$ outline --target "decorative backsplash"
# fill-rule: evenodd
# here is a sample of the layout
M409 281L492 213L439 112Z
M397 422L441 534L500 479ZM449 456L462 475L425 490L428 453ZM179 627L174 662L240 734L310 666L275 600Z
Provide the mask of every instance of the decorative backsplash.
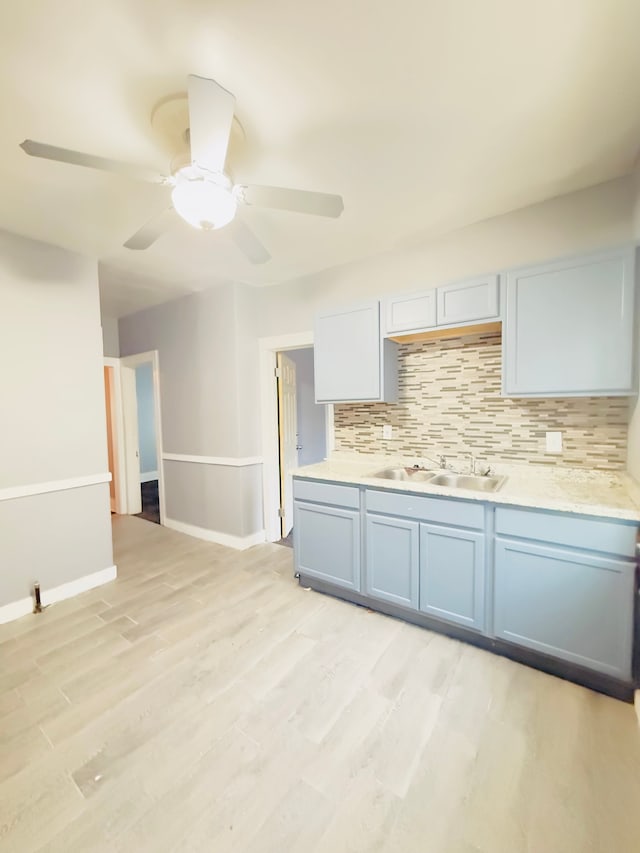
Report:
M343 404L334 406L335 449L371 453L413 456L444 454L455 458L471 452L480 460L617 470L625 468L630 401L625 397L587 397L535 399L501 397L501 337L499 332L417 343L399 345L399 394L397 403ZM559 455L545 452L545 431L562 431L563 451ZM393 426L393 439L382 439L382 427L385 423Z

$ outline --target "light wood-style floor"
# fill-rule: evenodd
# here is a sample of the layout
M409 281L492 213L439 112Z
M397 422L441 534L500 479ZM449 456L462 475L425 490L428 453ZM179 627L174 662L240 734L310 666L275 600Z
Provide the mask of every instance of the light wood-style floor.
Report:
M0 852L75 851L262 853L336 853L382 851L397 853L633 853L640 851L640 736L633 707L430 632L300 588L292 577L292 551L268 544L240 554L184 536L136 518L116 518L114 532L119 578L115 583L0 628Z

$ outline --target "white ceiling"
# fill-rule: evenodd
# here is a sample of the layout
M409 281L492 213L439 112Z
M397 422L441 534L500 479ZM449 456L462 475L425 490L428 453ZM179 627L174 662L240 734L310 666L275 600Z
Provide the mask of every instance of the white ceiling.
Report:
M640 146L640 3L636 0L305 0L34 0L26 3L4 2L0 14L0 227L98 257L105 310L118 315L221 280L239 280L258 285L276 283L388 249L413 235L442 231L629 172ZM276 211L245 209L243 214L274 257L265 266L250 265L222 232L200 233L181 223L144 253L121 248L127 238L168 203L168 189L81 168L27 157L17 146L25 137L168 171L168 154L149 124L151 109L160 98L185 89L189 72L213 78L235 94L245 140L233 146L230 163L235 180L342 193L346 210L338 221Z

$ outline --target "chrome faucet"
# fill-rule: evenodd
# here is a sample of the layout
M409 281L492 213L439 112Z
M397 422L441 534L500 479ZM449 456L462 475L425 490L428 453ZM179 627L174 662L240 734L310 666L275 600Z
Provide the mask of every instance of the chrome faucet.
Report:
M434 465L438 466L438 468L442 469L446 468L446 456L441 454L436 459L426 456L422 456L421 459L425 461L429 462ZM418 464L413 467L420 467Z

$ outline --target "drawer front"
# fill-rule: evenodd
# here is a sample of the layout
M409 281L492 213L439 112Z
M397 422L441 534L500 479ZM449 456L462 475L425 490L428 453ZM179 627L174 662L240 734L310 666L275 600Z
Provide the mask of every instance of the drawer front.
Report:
M550 512L532 511L497 507L496 512L496 533L519 538L537 540L575 548L619 555L627 557L634 557L638 525L612 522L593 518L578 518Z
M305 480L294 478L293 483L293 489L294 499L358 509L360 505L360 491L357 486L343 485L319 481Z
M404 494L367 489L365 498L367 511L399 516L424 521L478 529L484 529L484 517L485 513L484 504L430 497L412 494Z

